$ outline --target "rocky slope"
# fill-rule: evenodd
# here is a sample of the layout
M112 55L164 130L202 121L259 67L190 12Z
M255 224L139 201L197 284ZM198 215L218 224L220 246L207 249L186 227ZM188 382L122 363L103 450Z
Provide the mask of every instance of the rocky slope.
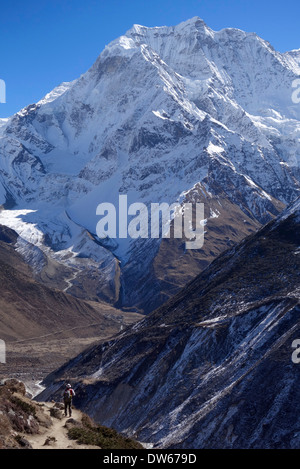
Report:
M300 384L299 365L292 360L292 342L300 337L299 315L300 281L300 198L281 215L281 216L221 255L195 279L164 305L110 341L89 349L48 377L44 384L48 387L36 399L45 399L56 395L64 378L72 378L77 391L79 406L101 423L112 426L156 447L166 448L296 448L300 446L299 417L300 407L298 392Z
M47 257L62 274L60 285L70 293L82 298L82 290L90 300L101 299L118 305L136 306L147 313L160 304L198 273L226 248L254 231L281 211L299 192L299 162L300 106L292 102L292 81L300 75L298 55L295 51L283 54L275 51L269 43L254 34L230 28L214 32L200 19L196 17L173 27L148 28L137 25L107 46L90 69L72 83L63 83L36 104L32 104L0 124L0 201L5 208L0 215L0 222L16 230L23 240L20 251L37 273L52 286L57 286L56 275L49 276L40 260ZM129 203L139 201L148 205L152 202L182 203L186 199L205 203L205 243L202 250L186 251L182 240L140 239L115 239L105 242L96 237L96 206L103 201L118 204L118 193L127 194Z
M28 397L23 383L13 378L0 383L0 449L99 449L142 449L141 445L137 442L125 437L110 429L102 426L96 425L90 418L73 407L72 418L64 418L63 410L64 406L61 402L44 403L38 404Z

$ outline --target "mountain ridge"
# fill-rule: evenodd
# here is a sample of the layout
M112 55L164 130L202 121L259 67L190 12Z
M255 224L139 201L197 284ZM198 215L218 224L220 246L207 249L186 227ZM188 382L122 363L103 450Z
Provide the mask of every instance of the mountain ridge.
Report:
M106 47L89 70L71 83L63 83L36 104L32 104L10 118L0 129L0 203L4 204L0 222L14 229L29 242L28 229L36 233L35 246L77 278L68 291L76 296L84 289L89 300L99 299L148 312L160 304L211 261L230 243L237 242L274 217L299 194L299 152L300 118L299 107L291 101L292 83L300 71L294 56L277 52L256 34L228 28L215 33L196 17L175 27L148 28L136 25ZM154 202L181 203L188 200L205 204L207 225L203 250L187 254L178 241L171 256L173 240L114 239L107 243L96 236L96 208L101 201L117 204L118 194L127 194L129 203L138 201L147 204ZM192 258L193 270L189 272L188 261L180 276L168 276L179 256ZM230 218L232 229L228 229ZM93 283L89 291L89 280Z

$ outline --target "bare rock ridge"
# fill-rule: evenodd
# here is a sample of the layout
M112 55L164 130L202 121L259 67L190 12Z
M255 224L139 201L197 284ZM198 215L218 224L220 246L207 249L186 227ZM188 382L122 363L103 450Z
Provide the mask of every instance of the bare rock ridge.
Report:
M61 84L37 103L28 106L0 124L0 202L4 208L0 214L0 223L13 229L19 234L19 251L37 275L50 287L57 287L58 278L62 279L60 287L76 297L134 308L147 313L161 304L195 276L223 251L253 232L280 213L299 193L299 134L300 107L292 101L292 81L300 75L298 55L293 52L279 53L268 42L254 34L231 28L214 31L196 17L173 27L147 27L135 25L122 36L105 47L92 67L73 82ZM119 193L128 195L128 203L139 201L147 205L154 202L180 203L187 199L205 203L206 242L203 249L187 252L181 240L142 239L110 239L108 243L96 237L96 206L102 202L111 202L117 206Z
M159 448L298 448L300 443L299 422L300 403L298 396L300 382L299 365L292 360L292 342L300 337L299 315L300 311L300 198L276 219L222 254L197 277L165 304L109 341L92 347L48 376L43 384L47 387L37 398L43 400L54 396L60 391L63 380L72 378L77 392L79 407L98 421Z

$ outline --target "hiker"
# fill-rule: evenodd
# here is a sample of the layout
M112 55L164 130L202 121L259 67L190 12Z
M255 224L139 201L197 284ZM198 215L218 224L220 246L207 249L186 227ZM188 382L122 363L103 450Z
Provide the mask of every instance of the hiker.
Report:
M71 384L67 384L63 395L65 410L65 415L66 417L69 410L69 417L71 417L72 413L72 400L75 395L75 391L72 388Z

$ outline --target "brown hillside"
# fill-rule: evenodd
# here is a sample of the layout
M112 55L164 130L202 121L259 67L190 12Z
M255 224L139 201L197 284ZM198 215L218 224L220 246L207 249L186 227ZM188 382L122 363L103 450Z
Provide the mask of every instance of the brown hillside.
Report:
M6 227L0 226L0 339L5 341L7 350L6 365L0 363L0 377L11 376L27 374L29 372L33 375L48 372L83 349L93 341L108 337L118 332L122 325L137 319L138 315L124 317L123 313L104 303L95 304L78 299L61 291L50 288L36 281L33 277L30 270L14 247L18 235L12 230Z

